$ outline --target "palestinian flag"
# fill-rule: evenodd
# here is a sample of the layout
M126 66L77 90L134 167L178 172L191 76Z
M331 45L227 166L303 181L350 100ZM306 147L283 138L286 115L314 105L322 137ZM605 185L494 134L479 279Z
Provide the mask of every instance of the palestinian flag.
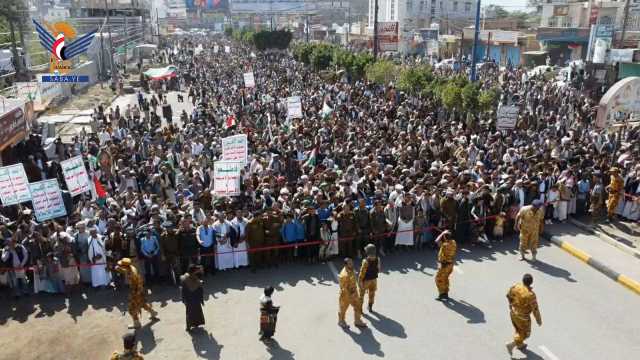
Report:
M235 115L230 115L226 118L225 123L225 125L226 129L230 128L236 125L237 124Z
M314 148L310 154L308 159L305 163L304 166L307 167L305 166L315 167L317 163L317 159L318 149L316 148Z
M104 188L95 174L93 176L93 187L95 191L91 193L94 195L94 199L100 206L104 206L106 202L107 194L107 193Z

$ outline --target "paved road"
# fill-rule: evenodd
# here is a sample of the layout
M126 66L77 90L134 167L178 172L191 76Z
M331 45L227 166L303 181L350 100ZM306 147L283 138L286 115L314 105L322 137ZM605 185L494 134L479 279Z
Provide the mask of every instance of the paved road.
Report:
M435 253L431 251L399 253L383 257L384 274L380 278L379 302L375 306L377 313L365 315L370 329L344 331L337 327L337 286L333 270L339 271L339 264L287 265L253 274L245 270L225 272L207 279L205 315L207 320L205 329L190 336L184 332L183 308L179 301L177 289L159 286L151 296L160 312L161 321L140 330L142 349L148 359L365 359L381 357L399 359L509 359L503 345L512 335L505 296L508 287L529 270L533 275L543 318L543 327L534 326L528 354L514 352L515 359L582 360L621 360L638 358L640 354L640 298L636 295L554 246L544 242L539 254L540 261L534 265L517 260L514 241L490 250L474 248L462 251L453 276L452 301L446 305L434 300ZM88 293L90 305L79 295L67 301L71 309L57 297L39 297L44 306L21 304L19 310L0 309L0 359L87 359L87 351L100 358L119 346L119 338L129 320L120 312L124 307L124 296L107 291ZM262 287L275 284L278 289L274 299L282 308L275 345L269 348L257 341L258 315L258 300ZM39 348L34 343L48 345Z

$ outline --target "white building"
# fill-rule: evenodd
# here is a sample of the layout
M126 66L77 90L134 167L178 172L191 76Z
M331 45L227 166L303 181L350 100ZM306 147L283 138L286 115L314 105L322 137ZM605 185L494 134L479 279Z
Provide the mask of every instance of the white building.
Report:
M70 16L70 12L68 8L63 6L55 5L53 6L48 8L46 14L44 18L48 21L65 20L69 18Z
M414 42L414 33L416 29L427 28L433 23L439 23L441 28L446 32L449 23L455 21L459 27L463 27L468 22L473 20L475 16L476 0L378 0L378 22L398 22L399 28L399 42L398 51L402 53L411 53ZM371 35L373 33L374 13L375 0L369 0L368 23L368 30Z

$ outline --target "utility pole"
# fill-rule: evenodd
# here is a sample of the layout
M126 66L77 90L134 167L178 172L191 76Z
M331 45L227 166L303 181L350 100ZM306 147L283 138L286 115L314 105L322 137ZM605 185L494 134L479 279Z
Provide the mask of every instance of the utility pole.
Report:
M348 48L349 43L349 39L351 28L351 10L350 3L347 12L347 25L348 23L346 34L346 45Z
M305 17L306 39L306 43L309 43L310 39L310 21L308 13Z
M378 0L374 0L374 17L373 30L374 34L373 35L373 53L374 61L377 60L378 50Z
M490 52L491 36L492 34L490 30L488 33L487 45L486 52L486 58L487 60L490 59Z
M20 78L22 74L22 60L17 49L16 42L15 30L14 28L13 19L9 17L8 19L10 30L11 41L12 45L11 44L13 59L13 63L15 67L16 74L16 78Z
M472 82L476 81L476 51L479 39L480 31L479 23L480 17L481 4L481 0L477 0L476 14L475 21L474 36L474 40L472 48L472 53L471 55L472 59L470 79Z
M100 30L100 47L101 51L100 56L100 74L101 78L99 82L100 82L100 86L102 90L103 87L103 80L106 73L105 69L106 69L104 61L104 27L105 23L104 22Z
M156 15L156 25L157 37L158 45L160 42L160 32L159 21L158 8L155 9Z
M108 0L105 0L105 9L106 13L107 29L109 33L109 46L110 64L112 83L115 90L117 87L117 80L118 72L115 67L113 55L113 45L111 29L109 12L110 12L108 4Z
M618 48L623 48L624 46L624 39L626 31L629 13L629 1L631 0L626 0L625 5L623 22L622 27L621 37L618 43ZM615 35L615 31L614 29L614 33Z
M462 69L462 57L463 53L464 35L464 28L463 31L461 33L460 43L459 50L458 58L459 68ZM453 59L453 55L452 53L452 57Z
M124 59L123 64L124 68L124 72L126 75L127 67L127 49L129 40L128 33L128 16L125 15L124 20L124 39L125 37L124 45Z

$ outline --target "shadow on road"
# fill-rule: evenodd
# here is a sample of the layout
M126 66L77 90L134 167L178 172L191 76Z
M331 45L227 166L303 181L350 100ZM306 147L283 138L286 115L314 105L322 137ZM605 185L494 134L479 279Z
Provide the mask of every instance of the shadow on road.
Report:
M363 315L370 323L374 328L383 334L394 337L403 338L403 339L408 337L403 326L398 322L379 313L375 311L371 313L364 313Z
M534 261L536 262L531 262L531 267L539 271L551 276L555 277L562 278L569 282L575 283L578 281L572 278L572 274L568 271L564 269L555 266L540 260Z
M223 346L217 343L217 342L211 333L202 328L194 328L190 333L191 339L195 353L198 357L206 359L220 359L220 354Z
M381 345L375 338L373 334L369 328L361 328L359 333L354 332L349 328L345 328L342 330L351 337L355 343L359 345L364 353L374 355L380 357L384 357L385 355L381 349Z
M290 351L281 347L277 340L273 339L273 338L266 342L265 341L266 349L271 356L271 360L295 360L294 354Z
M155 337L152 327L157 321L150 321L140 328L141 329L136 330L136 337L139 341L141 345L141 353L146 354L150 353L156 347L158 342Z
M456 312L461 315L467 319L467 323L472 324L486 323L485 315L483 311L471 304L463 300L459 301L451 298L446 301L441 302L448 308Z
M519 351L526 356L524 357L517 357L511 356L511 359L516 360L545 360L544 357L543 357L532 351L528 349L523 350L514 350L514 353L517 353Z

